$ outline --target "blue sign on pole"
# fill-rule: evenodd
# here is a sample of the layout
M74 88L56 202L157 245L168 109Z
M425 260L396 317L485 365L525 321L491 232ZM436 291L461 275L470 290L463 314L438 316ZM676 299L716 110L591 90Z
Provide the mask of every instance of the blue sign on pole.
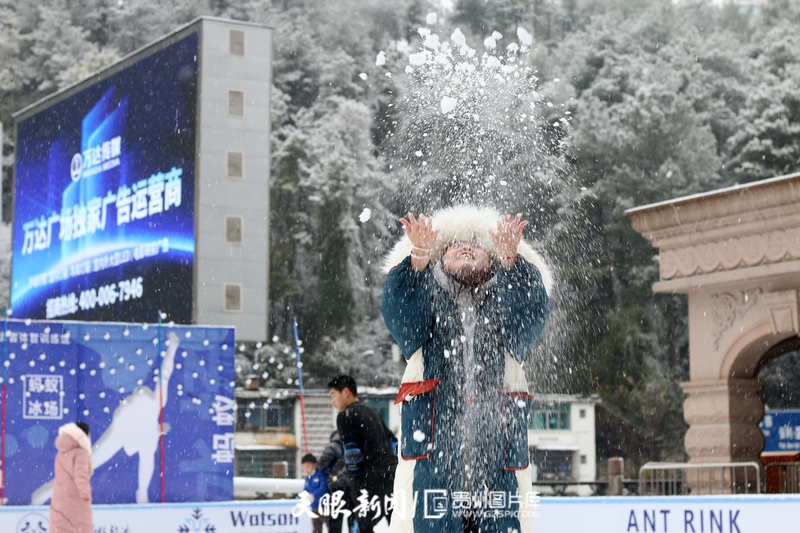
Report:
M766 409L760 427L765 438L765 442L764 451L800 451L800 409Z
M233 473L235 410L234 389L234 332L233 328L142 324L65 322L8 320L2 339L6 353L5 383L7 388L5 452L5 493L9 504L45 504L51 496L57 429L68 422L84 421L91 425L94 503L141 503L161 501L163 472L165 501L224 501L233 499ZM162 409L164 434L162 452L161 423Z

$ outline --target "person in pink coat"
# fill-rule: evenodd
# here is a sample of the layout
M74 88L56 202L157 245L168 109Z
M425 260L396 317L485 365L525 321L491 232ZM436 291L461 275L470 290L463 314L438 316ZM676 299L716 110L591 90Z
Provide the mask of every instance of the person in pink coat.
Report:
M55 461L54 485L50 508L49 533L93 533L90 477L92 473L90 430L87 424L80 422L65 424L59 428L55 444L58 451Z

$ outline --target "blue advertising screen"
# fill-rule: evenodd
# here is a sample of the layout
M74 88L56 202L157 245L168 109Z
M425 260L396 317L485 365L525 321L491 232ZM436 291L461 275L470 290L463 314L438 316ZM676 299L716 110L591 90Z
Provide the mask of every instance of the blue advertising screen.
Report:
M44 505L52 495L56 437L63 424L80 421L90 424L94 472L91 481L94 503L141 503L162 501L161 472L164 472L164 495L166 502L233 500L233 471L235 412L234 389L234 332L233 328L87 322L10 321L2 337L5 343L7 400L5 411L5 495L11 505ZM164 430L162 463L161 420L162 406Z
M195 153L198 37L195 33L17 123L11 305L16 318L155 322L157 311L165 312L174 323L191 324L193 294Z
M774 451L800 451L800 410L796 409L766 409L760 427L765 439L765 443L763 451L767 452Z

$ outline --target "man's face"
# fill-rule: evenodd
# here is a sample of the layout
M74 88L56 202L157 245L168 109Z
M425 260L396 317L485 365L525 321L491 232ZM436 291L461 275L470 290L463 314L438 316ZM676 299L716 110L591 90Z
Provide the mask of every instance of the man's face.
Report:
M315 470L315 464L310 462L305 462L303 463L302 464L302 468L306 476L308 476L312 474Z
M344 410L349 404L349 389L345 388L341 391L339 391L334 388L329 388L332 403L335 409L340 412Z
M491 265L491 256L479 247L472 243L467 241L459 241L449 246L442 257L442 263L443 269L457 280L463 283L472 284L476 280L483 280Z

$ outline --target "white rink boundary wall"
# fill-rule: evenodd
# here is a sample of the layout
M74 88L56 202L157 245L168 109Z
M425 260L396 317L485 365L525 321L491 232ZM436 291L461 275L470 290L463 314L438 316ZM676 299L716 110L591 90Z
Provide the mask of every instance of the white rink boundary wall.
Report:
M541 498L534 522L535 533L576 533L584 531L599 533L760 533L767 531L796 531L800 520L800 495L752 495L746 496L644 497L561 497ZM308 516L293 517L292 510L298 500L261 500L250 501L128 505L98 505L94 507L95 533L308 533L312 530ZM0 533L45 533L49 512L48 507L0 507Z
M800 522L800 495L743 495L739 496L696 496L642 497L541 498L534 527L535 533L577 533L582 532L607 533L754 533L796 531Z
M94 529L96 533L311 533L311 519L306 515L295 517L292 512L298 500L259 500L252 501L143 504L95 505L93 509ZM0 508L0 533L46 533L49 520L49 506L9 506Z

